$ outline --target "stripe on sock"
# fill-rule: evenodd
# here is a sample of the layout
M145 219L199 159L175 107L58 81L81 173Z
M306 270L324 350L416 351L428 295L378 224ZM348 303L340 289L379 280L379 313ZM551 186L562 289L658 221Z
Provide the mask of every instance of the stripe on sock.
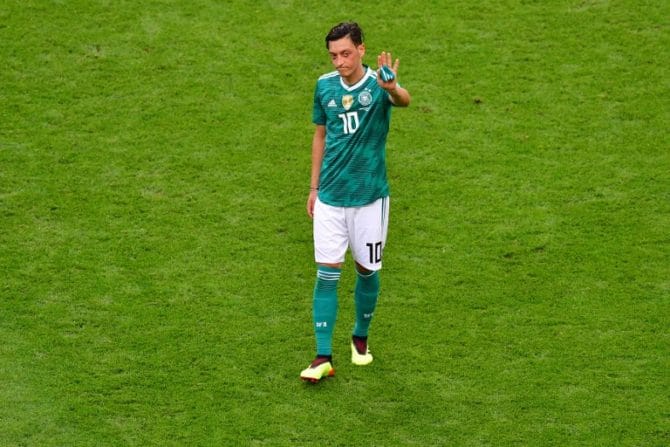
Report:
M317 277L320 279L328 281L336 281L340 279L341 273L341 272L337 271L339 272L324 271L319 269L318 271L317 269Z

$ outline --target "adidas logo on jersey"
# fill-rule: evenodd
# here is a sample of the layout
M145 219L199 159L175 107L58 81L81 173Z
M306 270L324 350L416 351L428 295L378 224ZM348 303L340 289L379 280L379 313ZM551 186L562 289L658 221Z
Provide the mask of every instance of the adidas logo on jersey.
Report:
M333 100L332 98L328 104L329 109L331 107L337 107L336 103L334 99Z

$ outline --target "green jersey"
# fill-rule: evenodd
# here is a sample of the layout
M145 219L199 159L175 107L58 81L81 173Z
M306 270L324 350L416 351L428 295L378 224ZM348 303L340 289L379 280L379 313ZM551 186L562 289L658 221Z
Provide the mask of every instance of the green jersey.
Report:
M349 207L368 205L378 199L389 195L389 188L387 180L385 147L390 121L392 103L388 93L377 84L377 72L364 65L365 74L361 80L352 86L346 85L337 71L323 75L318 79L314 93L313 124L326 126L326 135L324 155L320 173L318 197L322 202L332 206Z

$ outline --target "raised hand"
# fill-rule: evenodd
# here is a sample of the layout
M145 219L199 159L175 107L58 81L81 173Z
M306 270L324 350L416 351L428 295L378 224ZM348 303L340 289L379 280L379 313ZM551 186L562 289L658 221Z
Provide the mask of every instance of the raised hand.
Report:
M378 84L383 88L388 91L392 91L396 88L398 71L399 63L399 59L396 59L394 63L390 52L383 52L379 54L377 59L378 67L377 74L378 72L377 80ZM382 80L381 71L384 66L389 68L394 74L394 78L390 80L386 81Z

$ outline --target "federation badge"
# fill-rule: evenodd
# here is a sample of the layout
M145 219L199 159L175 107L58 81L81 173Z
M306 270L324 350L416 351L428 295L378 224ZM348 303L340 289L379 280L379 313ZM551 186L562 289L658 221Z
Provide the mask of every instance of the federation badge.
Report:
M347 111L352 107L354 100L354 99L352 95L344 95L342 98L342 104L346 111L347 109Z
M359 94L358 99L361 105L365 107L371 104L372 100L372 98L371 94L367 89Z

